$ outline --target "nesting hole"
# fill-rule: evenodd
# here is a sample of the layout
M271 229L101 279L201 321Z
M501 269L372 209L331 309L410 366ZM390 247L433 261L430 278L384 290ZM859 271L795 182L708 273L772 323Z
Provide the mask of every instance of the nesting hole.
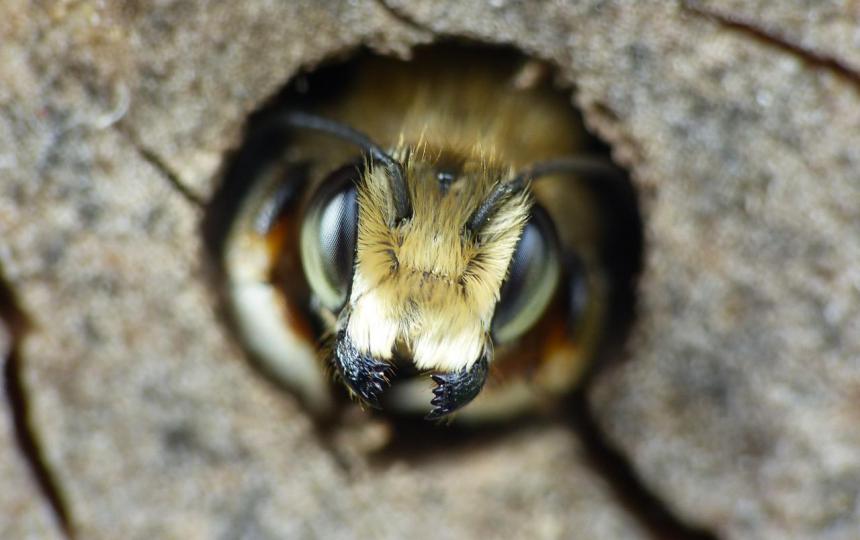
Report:
M553 413L519 417L512 421L481 426L438 425L414 417L371 414L385 423L388 435L385 446L365 453L364 465L384 468L395 459L419 463L440 453L470 452L478 446L496 444L514 431L540 429L541 425L561 422L575 430L585 446L586 460L598 473L603 475L619 500L657 537L709 539L710 534L686 526L641 483L625 458L612 448L593 419L586 397L586 390L590 380L609 363L626 360L624 344L636 320L636 294L643 256L643 229L636 189L627 174L614 180L588 183L603 219L606 239L599 248L605 275L610 284L608 296L608 320L596 357L583 377L582 382ZM222 278L225 246L230 236L230 226L261 174L274 163L289 161L292 140L286 132L271 129L272 119L289 109L309 109L338 100L364 59L374 54L363 49L345 58L333 59L294 77L284 88L248 119L243 142L223 163L223 183L208 206L203 226L206 246ZM280 271L294 272L287 276L288 287L306 323L299 331L311 342L320 339L324 327L311 311L311 296L300 266L294 258ZM343 444L350 445L349 436L338 438L337 431L344 432L344 418L359 418L341 388L335 393L350 413L317 423L321 442L348 468L350 459L343 456ZM507 62L525 56L511 48L459 42L432 45L462 50L469 55L481 55L489 62ZM272 209L274 219L298 211L303 194L300 184L277 191L277 200ZM583 153L611 160L611 147L593 134L587 132L580 145ZM284 177L306 173L305 164L284 165L281 173ZM571 96L577 89L559 86L558 91ZM261 373L274 380L274 376L258 363ZM236 321L227 314L228 325L236 326Z
M307 110L337 102L366 58L374 54L363 49L347 58L333 59L298 75L247 120L244 141L224 162L221 186L208 206L203 229L208 250L222 278L225 243L229 240L231 223L252 191L257 178L278 162L289 162L291 139L289 133L272 128L273 119L287 110ZM625 341L635 320L637 279L641 270L643 246L642 223L635 189L629 175L609 181L595 181L588 184L602 213L606 239L600 248L606 278L610 284L607 303L609 315L598 354L584 378L586 382L607 363L623 359ZM305 321L299 330L311 342L318 340L324 331L323 324L312 312L309 288L297 254L282 265L278 279L283 283ZM512 48L458 43L430 45L463 52L471 57L481 55L488 62L509 62L526 57ZM297 183L277 192L278 202L271 207L280 216L297 213L304 195L301 184ZM580 144L584 154L611 159L611 147L587 131ZM395 434L435 428L432 424L410 418L392 419ZM438 430L434 439L445 447L463 431L469 438L476 430L449 429ZM306 164L293 164L282 167L281 176L288 177ZM254 362L262 374L273 380L277 379L261 362ZM571 95L576 89L559 86L558 91ZM227 314L227 323L236 328L234 317ZM508 423L494 429L506 430L517 423ZM335 393L341 400L346 393L336 389ZM288 219L287 228L300 226ZM367 110L368 117L372 117L375 111ZM286 246L298 253L297 246ZM456 62L457 53L450 56Z

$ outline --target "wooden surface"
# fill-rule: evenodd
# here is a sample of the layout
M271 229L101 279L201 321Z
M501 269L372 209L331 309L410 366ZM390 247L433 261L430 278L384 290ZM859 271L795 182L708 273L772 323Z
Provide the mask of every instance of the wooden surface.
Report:
M463 537L614 538L698 537L682 521L724 538L855 538L860 526L860 99L854 43L823 40L821 29L860 25L857 6L789 2L763 12L756 2L733 2L714 17L705 15L708 3L548 2L372 1L200 3L59 3L47 5L13 0L0 9L0 270L32 327L18 342L21 395L0 424L0 538L459 538ZM225 153L237 144L245 116L270 98L296 70L363 45L399 55L437 35L513 44L557 64L589 122L633 173L645 216L646 266L628 360L601 373L588 391L594 424L586 431L564 418L545 419L489 433L459 434L430 429L397 430L389 448L378 448L390 429L358 413L336 433L323 438L295 401L254 372L222 321L198 225ZM50 503L13 426L22 404L55 504ZM599 430L620 452L620 460L600 463ZM634 476L612 472L630 465Z

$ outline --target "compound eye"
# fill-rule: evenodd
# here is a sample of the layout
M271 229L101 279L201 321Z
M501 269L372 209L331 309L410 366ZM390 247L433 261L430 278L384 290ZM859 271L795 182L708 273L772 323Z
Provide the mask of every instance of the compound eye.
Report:
M546 310L556 291L561 273L557 239L552 222L544 210L536 205L531 218L525 227L511 261L507 277L502 286L492 325L493 338L500 344L516 339L528 331L540 318Z
M313 196L303 220L301 238L302 263L306 277L313 291L326 308L336 310L344 305L352 279L356 244L358 211L356 193L356 185L362 172L359 166L350 164L335 170L323 182Z

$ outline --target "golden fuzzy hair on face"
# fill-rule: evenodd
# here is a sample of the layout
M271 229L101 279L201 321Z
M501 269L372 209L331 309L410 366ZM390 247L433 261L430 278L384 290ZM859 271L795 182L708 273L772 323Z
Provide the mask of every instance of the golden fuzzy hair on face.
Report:
M393 223L394 212L388 174L384 167L369 165L358 190L359 209L356 265L348 308L347 332L359 350L380 359L391 359L395 346L410 353L416 368L423 370L455 371L470 367L491 344L489 330L501 287L519 238L529 215L532 199L526 191L516 193L503 202L474 237L465 232L465 224L498 182L508 181L513 175L511 168L495 166L491 156L476 148L466 154L456 180L445 190L437 178L437 159L422 144L412 157L402 143L394 155L402 161L412 204L412 217L399 224Z

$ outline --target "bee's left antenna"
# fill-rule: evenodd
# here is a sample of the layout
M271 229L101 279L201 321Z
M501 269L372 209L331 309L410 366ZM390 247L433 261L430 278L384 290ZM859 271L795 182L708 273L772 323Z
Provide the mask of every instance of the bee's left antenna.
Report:
M323 132L353 143L368 153L372 160L379 162L386 168L389 178L395 212L395 223L408 218L411 214L411 203L402 167L399 162L395 159L365 134L342 123L319 116L299 111L290 111L278 117L278 123L283 123L292 128L308 129Z

